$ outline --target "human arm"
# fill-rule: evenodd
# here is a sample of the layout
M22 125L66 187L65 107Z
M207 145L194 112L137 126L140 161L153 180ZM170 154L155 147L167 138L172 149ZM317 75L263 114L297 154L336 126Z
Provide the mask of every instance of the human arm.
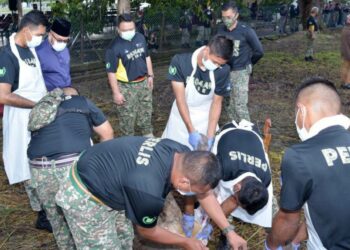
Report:
M0 103L3 104L20 108L27 108L31 109L35 104L36 103L32 101L19 95L12 92L11 93L11 89L12 85L7 83L2 83L1 81L0 86Z
M106 141L112 139L113 139L114 135L113 129L111 125L107 119L105 122L98 126L94 127L93 128L94 132L100 137L100 142Z
M271 233L267 236L267 246L273 250L279 246L283 246L290 243L294 239L297 234L300 224L300 218L301 210L291 212L280 209L275 217L273 221Z
M233 195L230 195L226 200L225 199L221 205L221 208L225 216L228 217L238 206L237 200L235 199Z
M153 89L153 82L154 78L153 69L151 58L149 55L148 57L146 57L147 70L148 74L147 81L148 87L150 90Z
M222 104L223 97L218 95L214 94L209 113L209 117L207 135L208 139L210 139L214 138L216 130L217 125L220 117L221 112Z
M145 228L138 225L136 227L141 236L147 239L158 243L171 245L175 245L181 247L185 249L194 250L201 250L208 249L208 248L204 246L202 242L194 238L186 238L180 235L178 235L169 231L158 226L156 226L152 228Z
M202 207L208 215L215 223L218 227L222 230L226 228L230 225L225 216L216 198L213 193L213 191L209 191L207 194L201 195L197 195L198 200L200 203ZM233 231L229 231L226 235L227 239L229 242L233 250L246 250L247 248L247 242L237 234Z
M246 38L248 43L252 50L252 52L251 61L253 65L255 64L263 57L264 53L262 45L257 35L253 29L248 29Z

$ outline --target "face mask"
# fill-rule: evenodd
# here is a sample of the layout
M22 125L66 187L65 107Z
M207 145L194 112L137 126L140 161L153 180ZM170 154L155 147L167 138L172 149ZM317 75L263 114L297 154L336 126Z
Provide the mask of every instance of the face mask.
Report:
M202 61L202 62L204 66L207 70L212 71L216 70L218 67L217 65L213 63L210 59L206 60L205 61L203 56Z
M297 120L298 114L300 109L298 109L296 116L295 123L297 132L301 141L305 141L305 140L309 139L309 134L304 125L306 117L306 110L305 108L305 113L304 115L302 111L303 118L302 119L302 128L300 129L297 124Z
M237 21L237 14L232 18L223 18L223 22L228 29L232 27Z
M120 32L120 35L122 39L129 41L131 41L135 35L135 30L131 30L131 31Z
M42 36L38 36L30 34L32 35L32 40L30 41L26 41L28 47L30 48L34 48L40 45L42 41L43 37ZM29 32L31 33L30 30Z
M66 48L67 44L68 43L60 42L55 41L52 46L54 50L58 52L62 51Z
M182 196L193 196L197 194L193 192L184 192L178 189L176 189L178 193L179 192Z

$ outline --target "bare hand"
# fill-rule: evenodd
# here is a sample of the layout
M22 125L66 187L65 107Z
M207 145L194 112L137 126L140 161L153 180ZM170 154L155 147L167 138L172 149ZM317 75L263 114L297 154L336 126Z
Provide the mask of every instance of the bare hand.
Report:
M188 238L186 242L185 249L188 250L208 250L210 249L206 247L201 241L194 238Z
M153 77L148 77L147 80L147 85L150 90L154 89L153 88Z
M113 95L113 101L118 105L124 105L124 104L126 101L124 97L121 93L116 93L114 94Z
M247 242L237 234L233 231L230 231L226 236L231 246L232 250L247 250Z

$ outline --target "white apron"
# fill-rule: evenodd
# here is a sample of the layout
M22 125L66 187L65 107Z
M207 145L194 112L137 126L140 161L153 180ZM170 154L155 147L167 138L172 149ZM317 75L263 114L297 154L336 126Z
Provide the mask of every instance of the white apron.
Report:
M195 129L200 133L205 135L207 134L209 117L210 110L214 94L215 84L214 72L209 70L209 75L211 87L210 93L207 95L203 95L198 92L195 87L194 82L194 75L197 69L197 59L198 53L205 47L201 47L194 52L191 59L193 70L190 76L186 80L185 94L185 98L189 111L190 118ZM183 121L177 106L175 100L172 107L168 122L161 138L166 138L171 139L192 148L188 141L189 135L188 131Z
M4 106L3 125L3 157L5 169L10 184L21 182L31 178L27 154L27 149L30 138L30 133L27 128L29 116L31 109L19 108L6 105ZM15 33L10 36L10 44L11 50L18 60L19 64L19 79L18 88L13 93L17 94L32 101L36 102L42 98L46 93L46 89L40 66L39 60L34 49L30 49L36 60L36 67L29 66L22 60L20 56L14 40Z
M271 227L272 223L272 204L273 192L272 179L271 182L267 189L269 196L267 204L253 215L249 215L245 210L238 206L231 214L232 216L240 219L246 222L258 225L264 227ZM217 196L218 201L220 204L230 196L234 194L233 187L235 184L239 182L246 177L251 176L261 181L254 173L244 173L233 180L224 182L225 181L220 181L218 186L214 189ZM231 130L240 129L248 130L256 135L259 139L261 143L261 147L263 148L263 142L261 138L252 128L253 124L245 120L243 120L238 124L233 121L237 128L231 128L224 131L225 133L219 134L216 138L214 143L212 152L217 155L217 145L219 141L221 136ZM268 164L270 167L268 156L265 151L265 157Z

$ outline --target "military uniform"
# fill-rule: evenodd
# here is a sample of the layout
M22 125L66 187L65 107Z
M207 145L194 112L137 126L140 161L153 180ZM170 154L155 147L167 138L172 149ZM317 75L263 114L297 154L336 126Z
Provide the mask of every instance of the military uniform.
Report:
M56 196L56 202L63 210L78 249L131 249L122 245L130 246L133 238L132 227L130 221L142 227L149 228L156 226L158 217L163 208L166 195L171 191L170 176L175 153L189 152L189 148L168 139L137 137L123 137L95 145L83 154L75 166L71 169L70 174L65 180ZM118 231L115 224L116 217L124 215L130 220L122 221L123 229Z
M51 224L56 242L60 249L75 249L75 245L71 234L61 209L56 205L55 196L59 188L62 181L66 176L72 164L78 157L80 153L91 146L92 126L97 127L107 121L103 114L92 102L81 96L71 96L71 98L66 100L61 103L58 109L58 114L53 122L42 128L33 132L28 148L28 155L32 178L31 181L38 195L39 200L43 207Z
M263 48L254 30L246 25L238 22L236 27L231 32L224 26L219 27L218 33L232 38L234 43L233 55L229 63L231 67L231 79L233 86L230 98L226 98L225 101L224 111L228 117L227 121L233 121L231 120L239 121L243 119L250 121L250 117L248 107L248 87L250 74L252 73L252 66L262 58L263 54Z
M135 122L140 129L142 135L148 135L153 133L151 121L152 113L152 90L148 88L147 81L147 73L148 75L146 60L149 56L147 48L147 44L143 35L137 32L131 41L127 41L118 36L118 37L113 40L106 52L106 69L108 73L114 73L122 94L126 101L123 105L117 105L117 112L119 120L119 128L120 135L133 135L134 133Z

